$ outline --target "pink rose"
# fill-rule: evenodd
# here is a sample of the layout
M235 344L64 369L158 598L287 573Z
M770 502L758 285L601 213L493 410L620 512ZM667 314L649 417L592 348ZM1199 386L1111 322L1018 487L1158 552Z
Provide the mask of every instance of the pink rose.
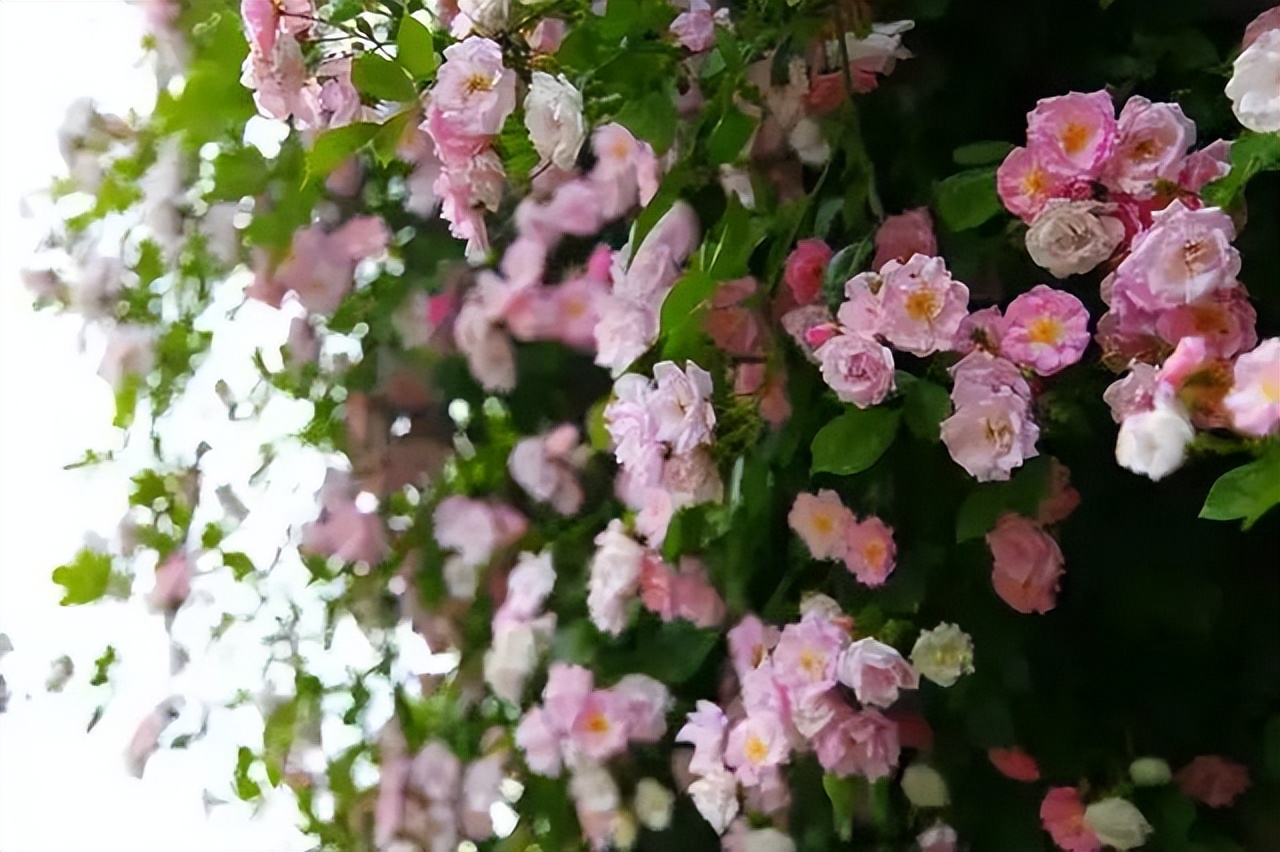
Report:
M1280 4L1267 10L1258 15L1246 28L1241 45L1242 50L1248 47L1266 32L1275 29L1280 29Z
M1181 305L1160 313L1155 324L1155 330L1166 342L1176 346L1184 337L1202 337L1212 357L1229 358L1256 345L1256 313L1243 288L1237 286L1215 291L1210 297L1191 304Z
M1175 774L1175 781L1184 794L1212 808L1228 807L1251 786L1248 770L1245 766L1217 755L1201 755L1194 759Z
M747 614L735 627L728 631L727 638L732 664L739 677L758 667L767 659L772 648L777 644L780 634L777 628L763 622L753 614Z
M562 767L561 736L554 730L547 711L540 707L534 707L525 714L516 728L514 738L517 747L524 753L526 765L536 774L548 777L559 777Z
M625 751L628 739L628 729L626 715L626 705L615 693L605 690L595 690L588 695L573 722L569 732L572 745L585 756L598 761L606 760Z
M1071 294L1042 285L1038 285L1031 290L1016 297L1005 310L1000 350L1005 357L1042 375L1051 375L1078 361L1089 344L1088 311L1080 300Z
M1153 226L1135 240L1131 252L1116 269L1113 296L1123 291L1140 309L1158 311L1195 302L1217 291L1234 287L1240 270L1240 255L1231 243L1236 234L1230 216L1216 208L1191 209L1176 200L1163 210L1155 214Z
M1129 416L1152 410L1155 405L1154 398L1157 385L1158 368L1142 362L1134 362L1128 374L1111 384L1103 394L1103 399L1110 407L1112 418L1116 423L1120 423Z
M749 715L730 730L725 747L724 759L725 765L734 770L739 782L745 785L752 786L759 784L763 770L786 762L790 755L790 747L785 729L780 718L772 713L763 711Z
M579 276L568 280L551 289L547 303L551 315L557 320L549 331L552 338L579 350L591 352L596 346L595 332L601 316L601 307L608 293L608 284L586 276Z
M823 279L826 268L835 252L821 239L812 238L799 241L786 260L784 270L784 280L798 304L802 306L813 304L820 299Z
M714 586L710 583L705 574L705 570L699 562L691 557L686 556L681 559L680 572L674 576L672 587L672 594L675 616L685 619L702 628L718 627L725 618L725 605Z
M883 585L895 568L896 549L891 528L875 515L863 521L854 521L845 525L844 558L846 567L863 584L872 587Z
M712 295L711 308L705 319L706 331L716 346L733 356L743 358L763 356L763 343L766 332L760 314L746 303L759 290L759 284L753 277L723 282Z
M543 703L547 711L548 722L557 732L566 733L570 726L580 713L588 696L594 688L594 678L591 670L581 666L554 661L549 667L547 681L542 694Z
M620 520L615 519L594 539L597 549L589 564L587 605L592 622L601 630L615 636L619 635L626 625L630 604L639 588L639 584L646 551L641 545L625 533Z
M1000 773L1013 780L1029 783L1033 783L1040 779L1040 773L1037 763L1030 755L1018 748L990 748L987 753L990 762Z
M835 492L824 489L815 494L798 493L788 516L788 523L804 542L813 558L837 560L845 557L847 545L847 530L857 522L852 513L843 504Z
M858 275L846 282L844 288L845 301L838 307L837 318L844 332L871 338L881 334L885 316L883 304L884 290L884 280L878 273L866 272Z
M1119 129L1110 95L1104 90L1087 94L1075 92L1038 101L1034 110L1028 114L1028 142L1043 158L1048 168L1068 178L1096 178L1115 150L1119 137Z
M1118 119L1119 140L1113 156L1107 163L1102 175L1103 182L1116 191L1134 194L1149 194L1156 179L1176 179L1187 149L1195 142L1196 125L1184 115L1180 106L1175 103L1154 103L1136 94L1128 99Z
M620 377L614 384L614 399L604 409L603 418L614 447L615 456L621 468L635 478L638 486L656 485L660 478L665 451L657 436L657 419L649 402L652 395L652 385L645 377L635 374L627 374Z
M687 361L683 369L671 361L663 361L653 367L655 386L648 403L656 422L656 439L669 444L674 453L685 454L702 445L708 445L713 441L716 418L710 401L713 388L710 374L692 361Z
M937 254L937 244L933 228L933 223L927 208L921 207L896 215L886 217L877 230L875 236L875 255L871 264L871 269L880 270L891 259L905 264L914 254L933 256Z
M537 24L532 31L526 38L528 45L535 53L552 54L556 52L564 38L567 29L565 21L558 18L543 18Z
M997 170L997 191L1007 211L1030 223L1050 199L1057 196L1065 180L1047 168L1040 149L1019 147L1010 152Z
M850 760L855 772L864 776L871 782L891 775L899 761L901 745L896 724L875 710L867 709L856 713L842 726L851 743Z
M1208 146L1189 155L1183 160L1176 180L1180 187L1190 193L1199 193L1205 184L1224 176L1230 169L1230 143L1224 140L1217 140Z
M820 346L814 353L820 362L823 379L840 400L864 408L880 403L894 387L894 363L891 350L869 338L854 334L836 334Z
M1005 513L998 519L995 528L985 536L993 557L992 581L998 595L1012 608L1023 613L1044 613L1054 608L1060 577L1064 573L1062 553L1056 541L1032 520L1013 513Z
M897 348L921 356L949 348L961 322L967 314L968 288L951 277L942 258L916 254L904 264L894 261L887 262L880 272L885 284L880 295L883 308L883 322L880 332Z
M887 707L897 701L900 689L918 689L919 676L909 663L892 647L868 637L854 642L843 651L837 665L838 680L853 690L858 700L865 705Z
M1081 500L1080 493L1070 485L1070 469L1055 458L1051 458L1050 488L1048 493L1042 500L1038 509L1036 521L1044 526L1062 522L1074 512Z
M667 729L666 716L672 705L672 698L666 686L653 678L642 674L627 674L610 689L620 705L626 725L628 739L635 742L654 743L662 739Z
M1065 852L1099 852L1101 845L1099 838L1085 822L1085 807L1076 788L1056 787L1049 790L1040 807L1040 819L1045 829L1051 836L1055 844Z
M1003 316L998 306L990 306L972 312L961 321L951 347L955 351L966 355L978 348L994 354L1000 354L1001 335L1004 324Z
M1264 341L1251 351L1238 356L1234 366L1234 381L1224 403L1235 429L1247 435L1264 436L1275 433L1280 425L1280 338L1271 338Z
M805 695L814 695L831 688L836 683L836 665L840 653L848 643L848 635L824 616L812 612L797 623L790 624L783 628L779 641L773 652L774 676L777 683L795 700Z
M473 36L444 49L445 62L438 69L435 83L430 92L430 106L439 112L442 118L460 133L475 137L495 136L516 106L516 73L503 66L502 48L490 39Z
M669 29L679 44L692 53L703 53L715 45L715 22L713 12L709 9L693 9L680 13L671 24Z

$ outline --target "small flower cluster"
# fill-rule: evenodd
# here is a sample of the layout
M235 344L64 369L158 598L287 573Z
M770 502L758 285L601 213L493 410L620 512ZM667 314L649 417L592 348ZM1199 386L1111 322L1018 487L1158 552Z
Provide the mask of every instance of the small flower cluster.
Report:
M801 537L814 559L843 561L847 569L863 584L872 587L882 586L895 568L896 550L892 529L874 514L860 521L843 503L835 492L824 489L815 494L798 493L788 517L789 526Z
M451 597L469 601L476 593L480 571L492 561L496 554L518 541L528 529L528 520L517 511L504 504L452 495L439 503L433 514L433 534L438 547L452 552L444 563L444 575Z
M556 576L550 553L520 553L517 564L507 577L505 598L494 614L491 627L492 642L484 657L484 679L496 696L514 704L520 704L527 679L536 667L539 658L551 642L557 621L555 612L543 612L555 583Z

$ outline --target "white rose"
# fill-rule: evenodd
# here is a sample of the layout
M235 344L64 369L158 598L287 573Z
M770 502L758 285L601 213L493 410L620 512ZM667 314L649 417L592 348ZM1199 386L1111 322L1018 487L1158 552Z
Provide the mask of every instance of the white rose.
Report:
M820 125L814 120L810 118L802 118L791 131L788 137L788 142L795 151L802 162L808 165L823 165L830 159L831 149L824 137Z
M974 672L972 639L954 624L942 623L931 630L922 632L912 649L911 662L921 675L943 687L950 687L964 674Z
M637 783L633 805L637 818L641 825L653 831L663 831L670 825L674 800L674 793L659 782L651 778L643 778Z
M1110 257L1125 235L1124 225L1116 218L1105 214L1106 206L1098 202L1051 199L1034 219L1025 237L1026 247L1033 261L1056 277L1062 278L1091 271L1100 263Z
M1129 768L1129 775L1136 786L1157 786L1165 784L1171 780L1172 774L1169 764L1164 759L1153 757L1143 757L1133 761Z
M630 613L629 606L637 591L645 552L642 546L626 534L620 521L615 520L594 539L598 548L589 565L588 592L587 605L592 622L601 630L615 636L619 635L625 626Z
M924 763L916 762L908 766L904 771L900 782L903 792L911 803L918 808L944 808L949 802L949 792L945 779L935 769Z
M562 75L554 76L536 70L532 76L532 82L525 100L525 123L534 146L543 162L549 162L559 168L567 170L573 167L586 135L582 94Z
M493 639L493 645L486 651L484 659L484 679L496 696L514 704L520 703L526 681L536 665L538 653L536 636L531 626L524 624L516 624L498 632Z
M734 776L726 770L719 769L699 778L690 785L687 792L701 815L718 834L722 835L739 811L739 804L737 794L737 782Z
M1244 127L1259 133L1272 133L1280 131L1280 28L1263 32L1235 61L1233 74L1225 89L1226 95L1231 99L1235 115Z
M1092 829L1104 846L1109 846L1122 851L1136 848L1142 846L1153 829L1137 808L1127 800L1113 797L1093 803L1086 808L1084 819L1085 824Z
M796 848L795 844L791 837L775 828L770 827L747 832L743 838L742 852L795 852Z
M1185 461L1187 446L1194 437L1195 431L1186 414L1171 405L1163 405L1149 411L1131 415L1122 421L1116 443L1116 459L1121 466L1136 473L1145 475L1154 481L1158 481L1179 468Z
M475 28L486 33L498 32L505 28L509 15L510 0L458 0L458 10L469 18Z

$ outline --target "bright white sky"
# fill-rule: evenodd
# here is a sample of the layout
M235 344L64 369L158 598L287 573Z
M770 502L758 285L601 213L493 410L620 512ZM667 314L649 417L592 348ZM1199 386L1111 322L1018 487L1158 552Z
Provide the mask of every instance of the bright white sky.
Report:
M196 852L277 852L308 847L292 826L288 809L269 810L256 820L239 804L214 808L206 819L202 791L224 791L237 742L256 744L262 723L253 710L225 715L213 735L184 752L159 752L139 782L125 773L122 752L140 718L176 688L169 680L167 643L160 617L148 614L139 602L63 610L57 605L60 590L49 581L50 569L73 555L86 528L109 534L125 509L122 479L61 470L87 448L117 445L119 435L111 427L111 390L94 375L95 364L77 354L78 320L31 313L17 273L40 233L19 215L20 200L63 169L54 136L67 104L77 96L92 95L105 110L148 108L155 80L140 59L141 12L114 0L0 0L0 229L0 386L6 399L0 437L0 632L8 633L17 650L0 661L12 694L8 713L0 715L0 848L8 852ZM108 689L87 686L91 662L110 641L123 658L109 711L92 734L85 734L85 723ZM60 696L43 693L50 662L65 652L76 661L78 676ZM213 664L231 665L238 686L254 682L254 672L223 657ZM207 668L199 675L201 692L218 689Z

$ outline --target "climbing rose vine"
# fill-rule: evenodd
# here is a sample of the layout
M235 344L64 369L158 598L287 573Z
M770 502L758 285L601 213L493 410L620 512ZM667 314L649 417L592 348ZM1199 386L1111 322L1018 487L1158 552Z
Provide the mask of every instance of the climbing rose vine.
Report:
M153 751L191 742L184 719L249 705L263 731L240 746L225 796L292 798L319 848L338 850L921 850L925 852L1280 849L1280 494L1280 266L1273 246L1280 206L1280 11L1243 2L828 0L147 0L148 47L160 82L150 115L117 117L78 103L60 137L70 174L52 189L65 213L26 275L40 305L82 316L116 396L119 446L91 450L82 465L132 465L130 507L113 540L92 542L53 575L69 605L145 593L181 651L266 622L272 629L229 703L195 690L143 719L128 755L137 774ZM367 669L334 662L334 635L359 634L374 654ZM221 419L259 431L249 441L212 426Z

